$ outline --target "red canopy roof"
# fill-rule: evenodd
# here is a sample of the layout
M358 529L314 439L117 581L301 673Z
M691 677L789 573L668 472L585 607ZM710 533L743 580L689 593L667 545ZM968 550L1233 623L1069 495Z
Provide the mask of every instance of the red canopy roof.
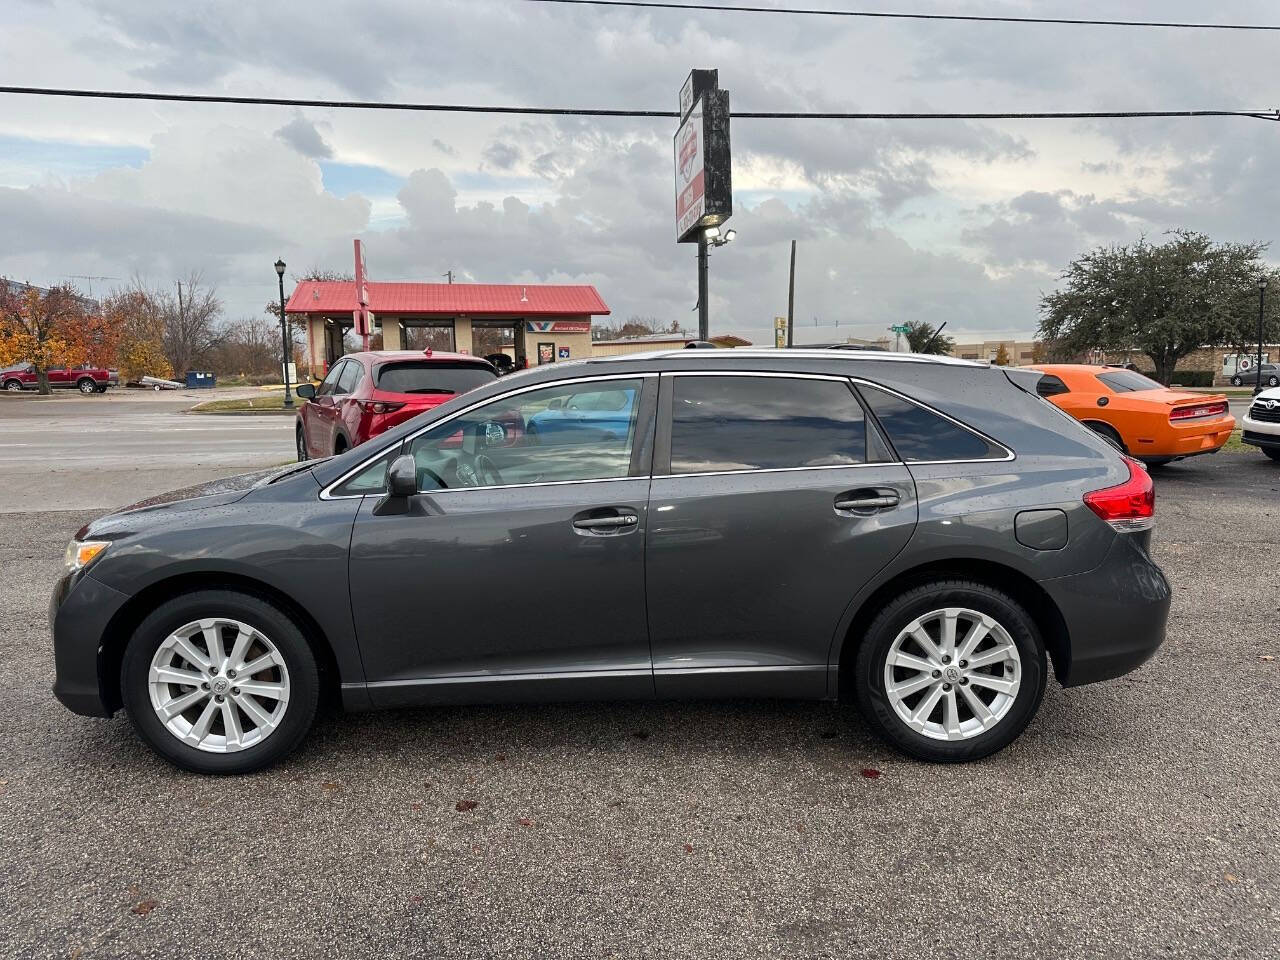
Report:
M577 316L608 315L610 310L592 285L529 285L412 283L402 282L368 282L369 308L373 313L401 313L480 316ZM286 304L286 313L349 313L357 307L354 281L301 281Z

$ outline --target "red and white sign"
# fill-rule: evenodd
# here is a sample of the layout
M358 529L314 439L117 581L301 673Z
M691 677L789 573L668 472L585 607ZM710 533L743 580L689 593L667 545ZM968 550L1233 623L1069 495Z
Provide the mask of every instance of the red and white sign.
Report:
M674 142L677 240L682 239L686 233L700 221L705 211L705 177L703 143L702 103L700 99L679 129Z

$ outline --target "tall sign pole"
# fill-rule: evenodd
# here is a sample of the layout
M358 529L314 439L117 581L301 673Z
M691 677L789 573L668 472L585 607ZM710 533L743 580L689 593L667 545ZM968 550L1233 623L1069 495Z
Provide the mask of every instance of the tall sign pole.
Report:
M369 301L364 256L361 239L356 238L354 242L355 281L357 306L353 313L354 328L356 332L362 339L362 350L369 351L370 323L370 316L368 308Z
M732 214L732 197L729 122L729 93L718 88L718 70L693 69L681 89L679 95L680 122L674 139L676 238L678 243L697 243L699 339L708 340L710 335L708 276L709 246L723 243L718 229Z
M794 309L796 240L791 240L788 298L787 331L786 343L787 347L793 347Z

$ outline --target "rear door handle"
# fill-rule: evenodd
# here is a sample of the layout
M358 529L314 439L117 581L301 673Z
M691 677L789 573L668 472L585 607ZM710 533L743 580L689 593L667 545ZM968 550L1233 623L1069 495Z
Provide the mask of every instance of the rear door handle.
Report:
M843 497L836 499L834 506L837 510L861 512L869 512L897 507L900 503L900 497L895 493L852 497Z

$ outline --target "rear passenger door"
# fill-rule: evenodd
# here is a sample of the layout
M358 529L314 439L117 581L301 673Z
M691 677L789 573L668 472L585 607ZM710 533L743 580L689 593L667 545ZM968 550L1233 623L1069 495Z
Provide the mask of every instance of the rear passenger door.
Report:
M819 697L826 694L829 651L843 613L854 595L907 544L916 521L916 494L911 475L878 438L847 378L815 375L681 372L662 376L646 556L647 604L657 694L661 696L749 695Z

